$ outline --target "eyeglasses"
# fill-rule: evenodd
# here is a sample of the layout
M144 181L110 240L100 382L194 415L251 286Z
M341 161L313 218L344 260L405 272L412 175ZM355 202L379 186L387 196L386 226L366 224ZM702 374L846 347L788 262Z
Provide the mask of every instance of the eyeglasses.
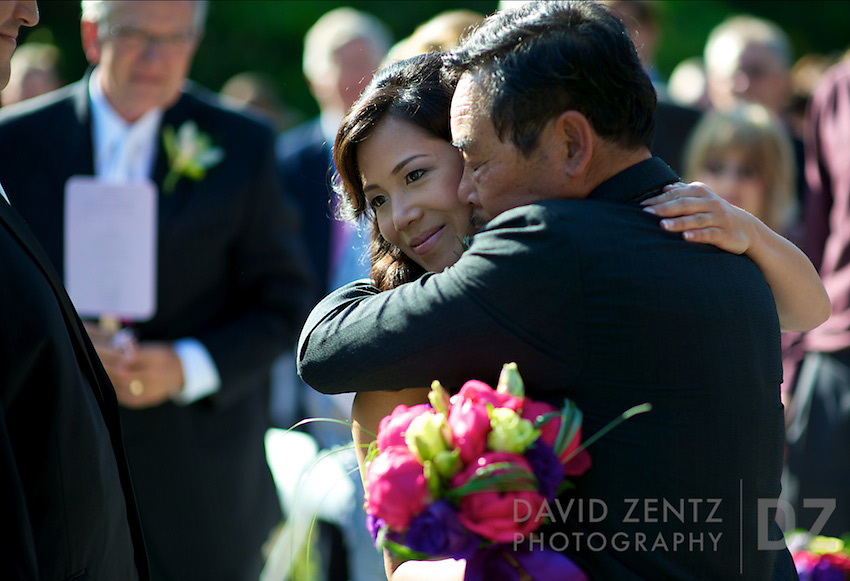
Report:
M116 24L109 27L108 35L127 50L144 50L157 45L162 49L168 51L184 50L192 46L196 40L196 34L192 31L185 31L169 35L154 35L133 27Z

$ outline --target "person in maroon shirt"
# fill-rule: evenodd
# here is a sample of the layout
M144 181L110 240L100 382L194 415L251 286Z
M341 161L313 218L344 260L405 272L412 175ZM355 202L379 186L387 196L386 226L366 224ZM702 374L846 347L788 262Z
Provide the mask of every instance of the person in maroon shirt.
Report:
M820 273L832 304L832 315L826 322L808 333L802 343L806 351L789 410L786 496L794 510L795 522L786 523L786 528L811 528L822 510L806 503L806 499L834 499L835 507L820 533L837 536L850 531L850 165L846 162L850 144L850 61L837 64L826 73L814 92L805 142L806 156L805 173L810 190L805 208L805 249Z

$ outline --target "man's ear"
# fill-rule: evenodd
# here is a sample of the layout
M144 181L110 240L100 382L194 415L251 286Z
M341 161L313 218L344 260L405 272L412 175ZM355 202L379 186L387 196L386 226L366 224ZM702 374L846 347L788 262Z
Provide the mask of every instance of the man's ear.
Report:
M101 52L101 42L98 33L98 26L95 22L81 21L81 37L84 53L88 61L91 65L95 65L99 63Z
M586 172L593 154L595 133L588 119L580 112L573 110L562 112L555 120L554 125L555 137L560 145L564 171L569 177L577 177L582 175Z

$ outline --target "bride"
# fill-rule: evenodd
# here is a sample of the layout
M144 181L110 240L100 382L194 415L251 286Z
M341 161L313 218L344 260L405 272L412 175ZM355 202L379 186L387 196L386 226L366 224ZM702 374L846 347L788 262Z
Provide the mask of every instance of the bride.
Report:
M372 223L372 280L376 291L384 291L412 281L427 272L438 272L451 266L465 249L465 240L484 224L474 222L470 206L460 201L457 192L464 173L461 153L450 143L449 112L453 89L441 77L441 55L431 53L392 64L379 71L343 120L335 143L334 159L340 180L338 187L352 219L368 216ZM751 215L723 201L703 184L672 184L662 194L645 202L644 210L664 219L658 226L681 234L689 242L711 244L727 251L749 256L760 268L772 289L783 330L807 330L823 322L829 314L829 303L817 273L802 252ZM357 392L352 409L353 435L362 471L365 451L382 418L400 404L412 405L427 402L427 388L392 391ZM449 561L400 563L385 555L389 579L463 577L463 562Z

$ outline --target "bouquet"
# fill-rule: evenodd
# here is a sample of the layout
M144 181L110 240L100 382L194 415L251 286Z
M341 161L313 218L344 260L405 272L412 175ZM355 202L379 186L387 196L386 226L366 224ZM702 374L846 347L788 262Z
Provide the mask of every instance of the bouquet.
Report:
M786 542L791 553L798 574L801 581L841 581L850 580L850 543L845 540L832 537L814 536L805 531L794 531L786 535Z
M469 380L451 397L438 381L432 382L429 403L408 407L402 404L381 421L377 438L369 452L365 485L367 525L378 545L405 559L466 558L466 579L520 579L521 572L534 578L587 579L584 574L567 556L548 550L516 549L517 541L533 534L543 523L542 508L561 492L574 486L569 477L578 477L590 468L591 460L581 440L582 412L568 399L562 409L524 397L524 385L515 364L504 365L496 390L481 381ZM650 409L646 403L641 408L630 415Z

